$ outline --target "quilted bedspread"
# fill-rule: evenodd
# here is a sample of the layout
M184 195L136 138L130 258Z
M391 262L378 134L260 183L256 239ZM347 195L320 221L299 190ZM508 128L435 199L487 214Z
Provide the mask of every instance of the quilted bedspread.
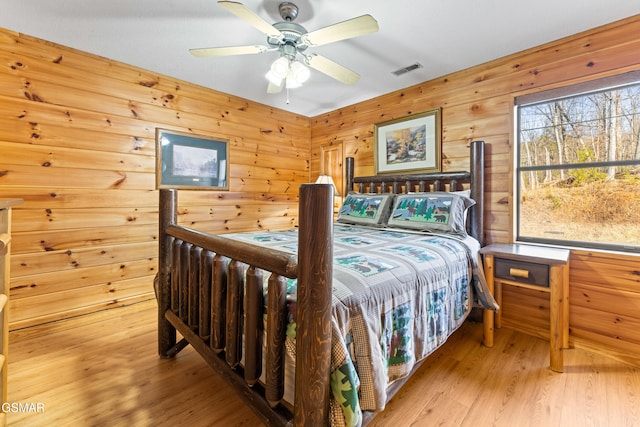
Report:
M478 242L470 237L463 239L449 235L429 234L388 228L384 229L347 225L336 223L334 230L334 253L331 381L332 395L332 424L337 425L360 425L363 410L377 411L383 409L387 399L386 390L390 383L409 374L416 363L437 349L461 325L473 305L495 308L495 303L486 290L486 283L477 262ZM297 253L298 230L228 234L224 236L280 250ZM295 302L295 281L291 281L288 301ZM288 336L292 338L293 325Z

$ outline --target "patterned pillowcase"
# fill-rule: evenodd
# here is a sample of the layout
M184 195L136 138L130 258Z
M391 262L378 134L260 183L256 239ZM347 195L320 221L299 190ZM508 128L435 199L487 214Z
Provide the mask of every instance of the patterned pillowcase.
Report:
M348 194L339 211L337 221L342 223L377 226L386 226L395 197L395 194Z
M394 227L426 231L453 233L463 236L467 236L465 224L467 209L475 204L475 200L460 194L437 192L430 193L415 193L397 196L388 225Z

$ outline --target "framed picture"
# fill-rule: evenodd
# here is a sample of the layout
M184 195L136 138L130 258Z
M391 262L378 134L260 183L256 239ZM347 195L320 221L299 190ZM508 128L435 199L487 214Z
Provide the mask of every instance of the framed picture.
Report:
M156 188L177 188L207 190L228 190L229 148L227 140L161 129L156 129Z
M375 124L375 144L374 153L376 174L408 172L441 172L441 110L439 108Z

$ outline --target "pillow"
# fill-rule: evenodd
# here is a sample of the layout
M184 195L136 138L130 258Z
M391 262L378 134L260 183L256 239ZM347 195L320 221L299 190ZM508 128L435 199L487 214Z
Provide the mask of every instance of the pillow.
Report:
M453 191L449 193L457 194L461 195L467 198L469 198L472 203L470 206L472 206L476 203L474 199L471 198L471 190L469 189L464 189L466 190L454 191ZM468 218L468 213L467 215L468 207L465 211L464 217L465 223L465 231L466 229L466 222Z
M467 209L476 203L473 199L460 194L441 192L433 192L429 193L414 193L397 196L388 224L390 227L394 227L425 231L452 233L463 236L467 236L465 224Z
M348 194L339 211L337 221L343 223L363 225L382 226L386 225L395 196L395 194Z
M453 191L448 193L455 194L456 194L464 196L468 198L471 198L471 190L469 189L464 189L466 190Z

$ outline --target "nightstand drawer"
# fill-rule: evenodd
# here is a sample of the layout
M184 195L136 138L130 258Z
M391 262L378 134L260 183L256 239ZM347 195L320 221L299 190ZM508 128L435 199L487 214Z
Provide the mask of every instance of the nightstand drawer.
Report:
M518 261L504 258L495 257L495 277L543 287L549 287L549 265Z

